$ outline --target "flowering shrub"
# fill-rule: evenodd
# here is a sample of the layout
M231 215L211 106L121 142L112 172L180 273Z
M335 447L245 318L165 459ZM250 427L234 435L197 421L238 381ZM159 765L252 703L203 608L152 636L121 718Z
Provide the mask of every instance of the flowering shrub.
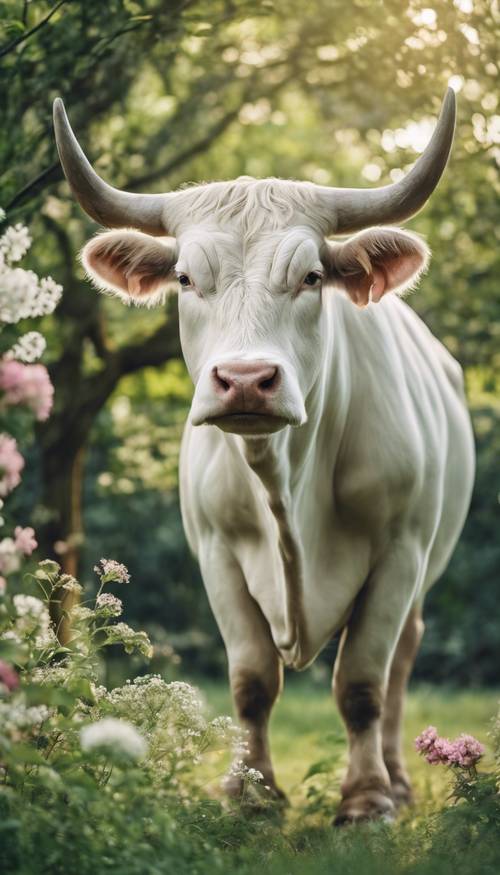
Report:
M471 735L462 734L453 741L438 736L436 728L430 725L415 741L415 749L424 756L428 763L434 765L439 764L466 769L473 770L485 752L483 745Z
M246 751L244 735L228 716L207 719L198 691L186 682L166 682L158 675L144 675L111 690L101 683L103 648L117 644L146 658L152 654L148 636L117 620L122 610L122 601L107 588L130 579L126 567L106 559L96 566L99 582L97 594L89 600L76 578L62 573L58 563L47 560L41 563L32 577L39 589L39 595L3 593L0 604L0 822L12 825L3 830L0 845L0 870L4 855L19 855L27 837L21 838L19 823L23 822L30 836L46 827L45 812L49 810L63 833L69 820L72 831L80 829L81 805L86 806L86 829L98 834L103 825L97 821L105 815L108 834L113 820L127 832L133 812L136 841L148 834L160 817L167 839L184 822L186 830L201 817L217 831L223 828L224 819L237 817L237 809L224 809L200 791L204 762L209 763L226 751L237 760L236 770L250 785L262 777L238 761ZM68 646L61 647L50 620L49 606L67 592L78 593L79 603L70 608L73 636ZM189 833L191 842L198 842L196 830Z
M476 738L467 734L462 734L452 741L439 736L435 727L429 726L415 740L416 749L430 765L446 765L453 773L453 783L451 798L455 803L462 802L466 805L456 806L447 813L456 816L451 828L458 831L459 840L469 843L473 834L476 839L484 831L488 832L492 828L497 831L500 827L500 787L499 774L478 771L477 766L484 754L484 747ZM500 717L497 717L492 736L497 767L500 760ZM444 820L444 829L449 829L448 820ZM453 839L457 841L457 832Z
M19 485L24 465L24 460L17 443L16 432L24 435L26 431L26 415L41 422L49 417L53 402L53 388L46 367L41 364L34 364L44 352L46 344L42 335L36 331L21 332L17 326L21 321L53 313L63 289L49 277L41 279L32 271L21 268L17 264L30 249L31 241L28 229L19 224L7 229L0 238L0 501ZM5 587L5 577L19 570L22 558L30 555L37 546L34 530L17 526L13 536L0 539L0 587ZM5 217L0 209L0 221Z

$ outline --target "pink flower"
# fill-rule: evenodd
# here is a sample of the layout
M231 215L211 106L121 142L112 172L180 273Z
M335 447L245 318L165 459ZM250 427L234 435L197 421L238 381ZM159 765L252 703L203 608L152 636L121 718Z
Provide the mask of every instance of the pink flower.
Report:
M27 556L31 555L33 551L37 548L38 544L35 538L35 533L34 529L30 527L24 528L17 526L15 529L15 545L17 550Z
M462 734L451 744L451 749L448 757L450 765L457 765L466 768L470 768L477 763L484 753L484 746L476 739L472 735Z
M12 691L18 687L19 683L19 679L17 674L13 668L9 664L2 660L0 660L0 683L4 685L9 691Z
M484 746L472 736L463 734L453 741L438 736L436 728L430 726L417 737L415 744L416 750L424 756L428 763L432 765L440 764L465 768L471 768L477 763L484 753Z
M6 579L2 576L0 576L0 597L2 597L5 595L7 588L7 583Z
M18 452L16 439L6 434L0 434L0 496L3 497L9 493L20 483L21 479L20 473L24 466L24 460L21 454Z
M434 726L430 726L422 732L415 740L415 747L418 752L424 753L433 747L436 740L438 737L437 730Z
M46 368L42 364L30 365L23 364L14 360L5 360L0 363L0 389L4 394L2 401L4 406L23 404L31 409L37 420L42 421L47 419L52 409L54 390Z

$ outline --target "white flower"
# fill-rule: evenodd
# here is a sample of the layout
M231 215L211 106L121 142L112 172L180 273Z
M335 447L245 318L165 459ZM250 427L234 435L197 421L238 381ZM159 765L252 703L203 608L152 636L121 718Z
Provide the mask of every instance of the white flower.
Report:
M46 348L46 340L39 332L33 331L23 335L6 355L4 358L15 359L24 363L31 363L37 361L42 355Z
M82 749L86 752L101 748L117 751L134 759L141 759L147 753L147 742L134 726L126 721L110 718L105 718L97 722L82 728L80 732L80 741Z
M20 564L20 556L13 539L9 537L10 538L5 538L0 541L0 573L7 576L19 570Z
M0 702L0 723L3 731L10 735L17 730L36 728L40 727L50 716L50 712L46 705L32 706L27 706L19 702L15 703L8 702L4 703Z
M16 323L21 319L45 315L53 312L62 295L62 288L50 278L40 279L33 271L11 266L23 257L31 244L28 229L21 225L8 228L0 239L0 321L11 324ZM36 349L40 348L39 340L36 345Z
M9 227L0 239L0 249L8 261L15 262L20 260L26 253L29 249L32 241L27 227L17 223L17 225Z
M99 565L94 566L95 573L105 582L112 582L128 583L130 580L130 575L126 566L114 560L102 558Z
M234 777L243 779L245 781L254 784L259 783L263 781L263 775L259 770L249 767L241 760L234 761L229 769L228 778Z
M13 597L13 601L17 616L15 623L15 629L16 633L23 637L29 636L35 633L35 646L39 649L43 650L56 644L57 640L51 624L50 616L46 604L38 598L28 595L18 594Z
M96 608L104 614L111 617L117 617L121 615L123 608L123 604L120 599L109 593L103 593L96 598Z

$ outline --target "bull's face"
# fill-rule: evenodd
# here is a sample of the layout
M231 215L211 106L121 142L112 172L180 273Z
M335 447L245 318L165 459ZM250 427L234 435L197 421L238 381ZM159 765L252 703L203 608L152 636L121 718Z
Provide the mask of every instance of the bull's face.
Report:
M248 435L270 434L288 425L300 426L307 420L306 400L316 380L323 356L322 331L322 301L326 294L339 294L331 285L341 286L359 307L380 300L385 292L405 288L426 264L426 245L415 235L395 229L375 229L359 234L343 244L325 242L313 229L303 225L287 229L265 229L249 238L234 230L198 224L179 234L177 241L163 242L133 231L104 232L85 246L82 257L88 273L97 283L129 300L146 301L156 298L176 281L178 286L181 342L188 369L196 387L190 415L193 425L214 424L225 431Z
M445 166L453 136L455 105L454 94L449 90L432 140L408 176L400 182L376 190L332 189L305 183L243 178L234 182L213 183L163 195L143 195L121 192L108 186L92 170L74 137L60 101L55 104L56 137L64 170L80 203L91 216L111 228L135 227L147 233L126 230L108 231L94 238L83 250L84 266L97 285L128 300L150 301L161 296L178 280L181 341L188 368L196 387L190 416L194 425L213 424L226 431L247 435L269 434L287 426L300 426L306 421L307 399L322 363L322 297L337 293L326 285L340 286L358 306L380 301L385 292L405 290L425 266L428 253L424 243L413 234L392 228L366 228L382 222L392 223L408 218L422 206L436 185ZM327 235L362 231L342 244L326 241Z
M196 387L191 412L193 425L214 424L226 431L253 435L274 432L287 425L298 426L306 421L305 400L318 370L320 359L321 290L324 270L319 254L319 243L307 228L261 233L246 241L230 230L210 231L200 227L179 238L179 256L175 268L180 286L179 303L181 342L187 366Z

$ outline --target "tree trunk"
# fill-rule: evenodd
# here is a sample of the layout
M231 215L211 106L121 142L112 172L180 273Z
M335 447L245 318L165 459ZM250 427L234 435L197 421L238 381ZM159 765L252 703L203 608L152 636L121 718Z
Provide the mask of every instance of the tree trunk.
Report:
M42 491L42 503L46 513L46 521L38 530L37 535L41 552L44 558L53 559L60 563L63 573L78 577L80 548L83 538L81 500L85 451L83 445L56 443L43 448L41 461ZM62 644L67 644L70 636L70 630L67 615L75 600L74 594L58 592L51 604L51 614L57 629L58 637Z

